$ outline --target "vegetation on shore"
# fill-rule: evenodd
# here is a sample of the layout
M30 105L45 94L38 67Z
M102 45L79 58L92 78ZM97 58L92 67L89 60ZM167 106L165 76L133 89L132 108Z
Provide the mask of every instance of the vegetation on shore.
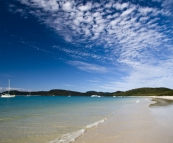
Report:
M161 87L159 88L139 88L130 90L123 92L115 92L114 94L118 96L173 96L173 90L168 88Z
M93 91L81 92L66 90L59 89L55 89L48 91L35 91L31 92L23 91L16 91L18 90L10 91L16 95L36 95L51 96L55 95L56 96L89 96L93 95L108 96L173 96L173 90L168 88L161 87L159 88L139 88L126 91L118 91L110 93L111 92L101 92ZM7 92L2 92L5 93Z

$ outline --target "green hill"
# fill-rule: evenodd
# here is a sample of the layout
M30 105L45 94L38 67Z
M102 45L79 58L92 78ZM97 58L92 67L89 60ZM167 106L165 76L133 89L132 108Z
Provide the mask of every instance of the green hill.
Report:
M159 88L139 88L130 90L123 92L115 92L114 95L117 96L161 96L165 95L172 96L173 94L173 90L168 88L161 87Z
M173 90L168 88L161 87L159 88L139 88L130 90L123 92L125 91L117 91L112 93L106 92L88 91L84 93L82 92L73 91L67 90L57 89L53 89L49 91L38 91L30 92L30 93L26 91L18 91L16 90L10 92L13 93L16 95L29 95L27 94L34 95L53 96L51 95L60 96L70 96L68 95L75 96L89 96L93 95L108 96L161 96L165 95L166 96L173 96ZM4 93L8 92L6 91L7 92L2 92Z

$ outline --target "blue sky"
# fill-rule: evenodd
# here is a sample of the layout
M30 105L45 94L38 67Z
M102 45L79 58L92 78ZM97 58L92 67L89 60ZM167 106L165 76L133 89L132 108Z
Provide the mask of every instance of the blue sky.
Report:
M0 56L1 60L0 67L0 90L1 92L7 89L8 79L11 79L13 89L30 91L37 90L64 89L84 92L89 90L102 91L106 91L110 92L120 90L127 90L142 87L164 87L173 88L173 0L107 0L103 1L93 0L36 0L1 0L0 3Z

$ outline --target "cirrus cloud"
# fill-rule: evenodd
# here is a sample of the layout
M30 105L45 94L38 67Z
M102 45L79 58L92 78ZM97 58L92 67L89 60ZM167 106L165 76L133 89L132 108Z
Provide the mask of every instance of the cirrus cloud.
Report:
M79 61L70 61L67 63L76 67L81 70L88 72L104 73L107 73L108 72L106 68L105 67L94 64L87 63Z
M173 81L173 77L171 65L173 50L173 28L171 18L170 18L173 14L171 10L173 4L171 0L150 0L149 3L142 4L131 1L126 2L113 0L111 1L106 0L99 3L92 1L85 2L81 0L53 0L49 1L45 0L19 0L17 1L28 7L17 12L29 13L35 16L46 25L52 28L69 43L76 46L76 49L58 47L57 49L62 51L75 58L75 60L67 63L74 66L81 70L92 72L97 72L106 73L108 68L94 64L90 64L89 58L96 60L102 63L104 62L111 63L113 67L118 65L120 69L125 69L126 74L121 77L121 81L116 81L114 85L121 85L123 88L125 85L138 86L151 85L147 83L152 83L159 86L158 81L162 81L162 83L171 82ZM153 5L157 2L157 6ZM81 62L85 60L88 62ZM80 45L79 49L77 45Z

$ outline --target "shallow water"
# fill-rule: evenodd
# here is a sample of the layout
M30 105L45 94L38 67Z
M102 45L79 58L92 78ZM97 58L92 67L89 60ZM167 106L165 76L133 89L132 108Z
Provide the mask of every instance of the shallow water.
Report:
M106 118L111 114L115 112L119 108L124 105L129 104L135 102L137 98L128 98L122 97L124 98L103 97L99 98L83 97L59 97L53 96L49 97L39 96L31 96L29 97L23 96L12 98L0 98L0 142L3 143L22 143L26 142L27 143L31 142L33 143L46 142L50 142L56 140L58 143L58 139L64 135L68 136L67 133L71 133L75 131L78 131L87 127L87 125L92 126Z

